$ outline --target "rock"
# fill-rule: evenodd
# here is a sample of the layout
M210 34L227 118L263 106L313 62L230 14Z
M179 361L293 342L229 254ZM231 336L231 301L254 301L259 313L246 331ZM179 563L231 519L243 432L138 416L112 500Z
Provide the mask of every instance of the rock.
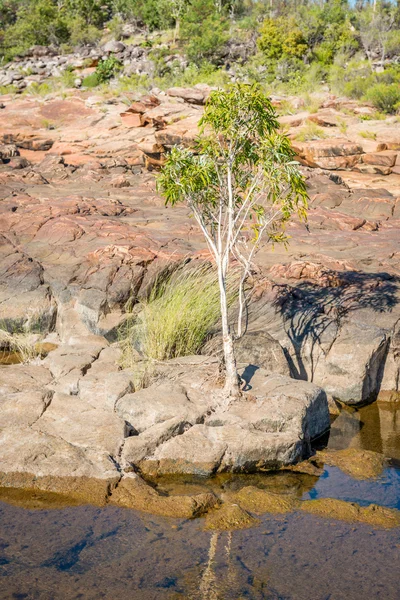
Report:
M372 451L364 450L359 450L355 448L348 448L343 450L331 451L326 450L317 453L317 459L321 460L327 465L337 467L354 478L362 480L379 477L382 473L386 463L384 455Z
M245 381L252 376L257 368L262 368L264 372L286 375L290 376L290 369L282 348L279 343L266 332L262 331L249 331L241 338L235 342L235 351L237 363L240 367L244 367L248 370L241 376ZM222 357L222 341L220 337L216 337L204 347L203 352L207 354L211 353Z
M179 417L174 417L163 422L152 426L139 435L132 436L127 438L124 444L121 456L121 461L123 465L136 465L143 461L147 456L151 456L160 445L172 438L183 433L190 425Z
M392 172L390 167L368 164L359 164L354 167L355 171L356 170L360 172L360 173L371 174L388 175Z
M90 369L86 376L80 379L79 384L79 394L81 399L87 402L96 408L113 410L116 403L119 399L128 394L134 392L133 376L130 372L122 371L114 371L114 366L109 367L101 362L97 373L94 369ZM108 372L110 367L111 372Z
M315 500L303 501L300 506L301 510L321 517L347 521L354 523L358 522L367 524L373 527L384 528L394 528L400 526L400 511L372 504L366 507L362 507L357 504L330 498L324 498Z
M298 508L299 502L296 498L290 495L276 494L263 489L257 488L253 486L243 487L239 492L228 492L223 495L223 500L238 504L244 509L252 513L259 515L266 513L277 514L282 514L292 512Z
M195 425L182 435L177 436L158 447L152 456L144 458L139 465L141 471L151 477L184 473L203 477L212 475L217 472L254 472L258 470L272 470L284 465L294 462L301 456L303 451L302 442L287 433L266 433L242 428L237 425L228 425L221 427L214 427L203 425Z
M219 503L218 497L211 493L203 493L190 496L162 496L153 488L147 484L136 474L131 473L124 476L111 496L111 503L117 505L167 517L181 518L188 519L200 516Z
M387 167L393 167L396 163L397 153L385 153L378 152L374 153L367 153L362 156L362 163L364 164Z
M359 322L348 322L343 324L340 331L325 360L317 365L314 374L314 381L321 386L336 399L346 404L362 404L376 399L379 389L381 376L389 343L389 339L385 331L377 327Z
M44 413L35 423L32 428L37 431L60 438L73 445L108 453L112 456L116 457L124 439L129 434L130 430L126 423L111 411L94 407L76 396L56 393L50 405Z
M205 423L211 426L218 427L228 424L267 433L286 433L291 434L293 440L312 440L321 435L329 429L330 423L326 394L323 390L308 382L298 381L279 375L272 376L262 373L258 381L254 381L251 392L256 396L251 401L245 397L233 403L226 409L218 409L205 419Z
M326 169L347 169L351 168L358 163L363 152L363 148L358 144L337 138L326 140L316 140L312 142L304 143L300 144L296 141L294 147L299 157L308 165L314 167L320 167Z
M207 410L208 404L205 403L198 406L194 405L188 398L183 388L178 385L166 383L160 385L154 384L133 394L128 394L116 402L116 410L117 414L126 421L139 433L158 423L162 423L178 415L183 421L187 421L193 424L197 422Z
M205 530L215 530L226 531L249 528L257 526L259 522L256 518L252 517L249 513L236 504L224 504L217 510L215 510L207 514L205 522Z
M126 127L138 128L144 126L144 122L143 119L140 114L136 114L129 112L125 112L120 114L121 120L122 120L122 124Z
M23 426L31 425L36 422L45 411L51 400L52 394L47 390L30 390L28 391L16 392L2 395L0 399L0 429L8 427Z
M118 42L118 41L113 40L108 42L104 45L103 50L106 54L107 53L117 54L124 51L126 47L122 42Z
M102 348L94 344L91 348L87 346L78 346L60 345L56 350L49 354L44 363L49 369L54 378L58 378L67 374L74 369L76 369L80 371L82 375L89 369L91 364L97 357L101 349Z
M14 144L0 144L0 159L5 159L17 156L21 155L18 149L18 147Z
M55 492L85 502L97 504L104 504L110 488L114 487L120 478L118 471L108 455L74 446L59 438L36 431L29 428L16 427L0 430L0 487L10 487L40 490Z
M308 116L307 120L315 123L320 126L325 127L336 127L340 121L343 117L340 112L337 112L333 110L327 109L323 109L325 110L320 110L316 113Z
M204 92L198 89L188 88L175 87L167 89L167 95L176 98L180 98L189 103L198 104L204 104L205 96Z

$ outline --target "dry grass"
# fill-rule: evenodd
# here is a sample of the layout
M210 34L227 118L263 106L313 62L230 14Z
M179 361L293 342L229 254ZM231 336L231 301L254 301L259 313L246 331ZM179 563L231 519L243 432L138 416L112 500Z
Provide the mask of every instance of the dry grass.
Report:
M316 124L312 121L307 120L303 126L301 130L297 135L296 140L303 142L311 141L321 139L325 139L327 136L323 129Z
M0 360L2 352L13 353L17 354L20 358L20 362L27 363L41 355L41 349L37 342L37 336L32 336L31 334L23 333L11 333L5 329L0 328Z
M195 267L183 269L179 268L172 272L164 271L156 279L145 301L135 308L136 315L126 324L124 339L122 345L125 363L135 364L135 349L140 351L141 355L150 360L159 361L198 353L213 328L217 325L220 318L220 301L218 281L215 269L206 263ZM231 304L236 297L237 278L234 274L228 286L228 299Z

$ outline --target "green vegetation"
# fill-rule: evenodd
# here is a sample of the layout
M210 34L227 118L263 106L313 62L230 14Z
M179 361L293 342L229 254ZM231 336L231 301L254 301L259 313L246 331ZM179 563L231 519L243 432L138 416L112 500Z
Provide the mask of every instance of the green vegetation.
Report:
M307 120L305 124L302 127L301 131L297 134L296 139L301 142L314 141L312 140L322 139L326 138L326 134L322 128L315 123L311 121Z
M77 46L121 37L126 24L135 23L144 34L131 39L150 50L150 59L155 63L155 69L149 80L149 86L190 85L201 82L219 86L226 85L233 78L246 82L257 82L269 91L307 94L327 85L334 93L370 102L381 112L393 113L398 110L399 95L396 88L400 85L400 69L392 59L400 54L400 2L396 0L272 0L62 0L0 0L0 58L6 61L36 45L50 45L70 50ZM86 77L85 87L93 87L106 83L118 73L118 65L108 59L100 63L95 75Z
M307 202L305 183L294 159L295 153L287 136L280 134L276 112L258 84L235 83L224 90L212 90L200 122L200 134L195 148L173 147L158 178L158 185L168 204L175 205L184 201L193 213L217 268L225 371L225 392L227 397L237 397L240 393L233 342L244 334L246 297L245 284L251 272L254 255L263 244L289 243L283 227L294 212L305 218ZM229 278L234 270L239 271L238 294L239 302L236 331L232 327L228 296Z
M179 268L174 271L166 270L159 275L152 286L148 296L136 309L136 317L131 318L124 337L130 340L125 352L131 353L133 348L138 348L145 357L150 359L161 360L198 353L211 330L218 322L220 316L218 283L216 271L207 264L185 269ZM231 303L235 297L232 288L229 294Z

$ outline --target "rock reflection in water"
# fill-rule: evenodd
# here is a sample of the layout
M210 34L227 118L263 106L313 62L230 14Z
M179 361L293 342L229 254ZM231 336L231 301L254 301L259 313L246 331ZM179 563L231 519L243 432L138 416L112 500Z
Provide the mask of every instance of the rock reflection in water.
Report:
M388 458L400 460L400 403L390 403L376 402L353 412L343 410L332 425L328 444L328 448L332 450L338 450L350 447L359 449L370 450L384 454Z

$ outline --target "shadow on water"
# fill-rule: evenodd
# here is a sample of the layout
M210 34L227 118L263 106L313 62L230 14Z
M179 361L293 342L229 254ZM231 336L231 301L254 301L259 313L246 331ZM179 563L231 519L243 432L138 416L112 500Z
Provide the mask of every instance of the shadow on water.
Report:
M329 350L338 334L343 319L354 311L362 309L369 309L377 313L390 312L399 301L399 277L383 272L378 273L346 272L334 272L326 271L325 285L316 285L309 282L303 282L295 287L283 286L274 302L275 309L282 314L285 323L287 334L293 347L296 362L286 353L293 375L297 379L309 379L303 359L304 350L306 345L310 345L311 375L312 381L315 370L313 362L314 351L320 346L326 354Z

